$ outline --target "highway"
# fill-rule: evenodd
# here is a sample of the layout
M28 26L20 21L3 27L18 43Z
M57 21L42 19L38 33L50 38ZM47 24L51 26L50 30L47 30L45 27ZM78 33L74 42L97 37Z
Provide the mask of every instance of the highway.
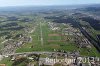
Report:
M84 36L91 42L98 51L99 53L100 51L100 42L96 41L93 37L86 32L87 31L83 29L78 22L78 19L77 21L74 17L74 19L76 23L76 24Z

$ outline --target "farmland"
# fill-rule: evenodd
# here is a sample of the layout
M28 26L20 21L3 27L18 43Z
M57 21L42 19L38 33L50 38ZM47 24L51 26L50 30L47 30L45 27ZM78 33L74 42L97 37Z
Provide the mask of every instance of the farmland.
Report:
M5 64L8 66L15 66L13 65L20 66L26 66L31 64L34 65L34 64L38 66L38 64L42 65L42 63L41 63L46 57L51 58L56 58L56 57L60 59L63 58L67 58L67 57L71 59L72 58L77 60L76 57L100 57L100 45L99 36L100 32L99 27L99 20L95 19L92 16L91 18L86 15L83 11L74 10L52 9L51 7L51 10L46 9L46 10L41 8L39 11L39 9L35 11L36 10L30 10L22 11L24 10L14 11L9 11L5 13L6 12L0 12L0 61L1 59L0 64ZM76 13L79 12L80 11L80 13ZM96 23L93 23L94 22Z

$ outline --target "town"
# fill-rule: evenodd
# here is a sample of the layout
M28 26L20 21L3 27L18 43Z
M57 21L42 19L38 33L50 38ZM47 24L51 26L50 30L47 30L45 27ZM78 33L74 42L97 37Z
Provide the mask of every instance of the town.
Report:
M100 35L100 30L98 26L95 26L97 23L94 25L91 23L93 21L94 23L96 21L100 23L98 19L93 17L94 16L90 16L79 9L80 10L75 9L77 10L65 10L61 9L55 10L57 9L45 10L41 10L42 9L34 11L36 10L16 11L7 11L6 13L2 11L0 11L0 66L91 66L99 66L100 64L100 59L99 61L100 53L99 36L97 39L97 35ZM67 60L65 63L64 61L60 63L59 62L61 61L55 62L51 62L52 60L49 62L45 62L49 59L63 59L67 58ZM87 58L88 56L89 62L90 63L79 63L80 59L78 58L83 58L83 57ZM74 59L75 62L70 62L71 59ZM93 20L90 22L88 20L89 19ZM93 60L92 62L93 58L95 58L94 63ZM67 62L68 60L68 64Z

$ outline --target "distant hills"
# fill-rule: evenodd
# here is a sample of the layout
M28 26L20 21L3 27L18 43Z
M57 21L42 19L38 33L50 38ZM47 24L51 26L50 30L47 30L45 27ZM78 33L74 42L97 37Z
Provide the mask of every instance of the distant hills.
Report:
M100 4L93 4L91 5L87 4L83 4L81 5L63 5L59 6L61 5L55 6L14 6L4 7L0 7L0 11L28 11L26 10L30 11L41 10L45 10L58 9L73 9L82 8L86 8L83 10L93 10L91 11L96 10L100 10L100 8L97 7L100 7Z

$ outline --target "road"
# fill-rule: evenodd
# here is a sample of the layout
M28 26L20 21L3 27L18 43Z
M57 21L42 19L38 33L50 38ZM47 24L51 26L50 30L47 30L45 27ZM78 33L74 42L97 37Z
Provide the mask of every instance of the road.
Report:
M83 29L79 23L78 20L77 21L74 17L75 22L82 33L94 46L98 51L99 53L100 51L100 42L99 42L96 40L90 35L86 32L87 31Z
M41 21L40 23L40 30L41 40L41 44L43 47L43 37L42 30Z
M24 55L35 54L39 54L37 55L42 54L48 54L49 55L54 53L59 54L66 54L68 53L58 52L23 52L21 53L15 53L11 54L1 55L2 56L7 56L20 55Z

